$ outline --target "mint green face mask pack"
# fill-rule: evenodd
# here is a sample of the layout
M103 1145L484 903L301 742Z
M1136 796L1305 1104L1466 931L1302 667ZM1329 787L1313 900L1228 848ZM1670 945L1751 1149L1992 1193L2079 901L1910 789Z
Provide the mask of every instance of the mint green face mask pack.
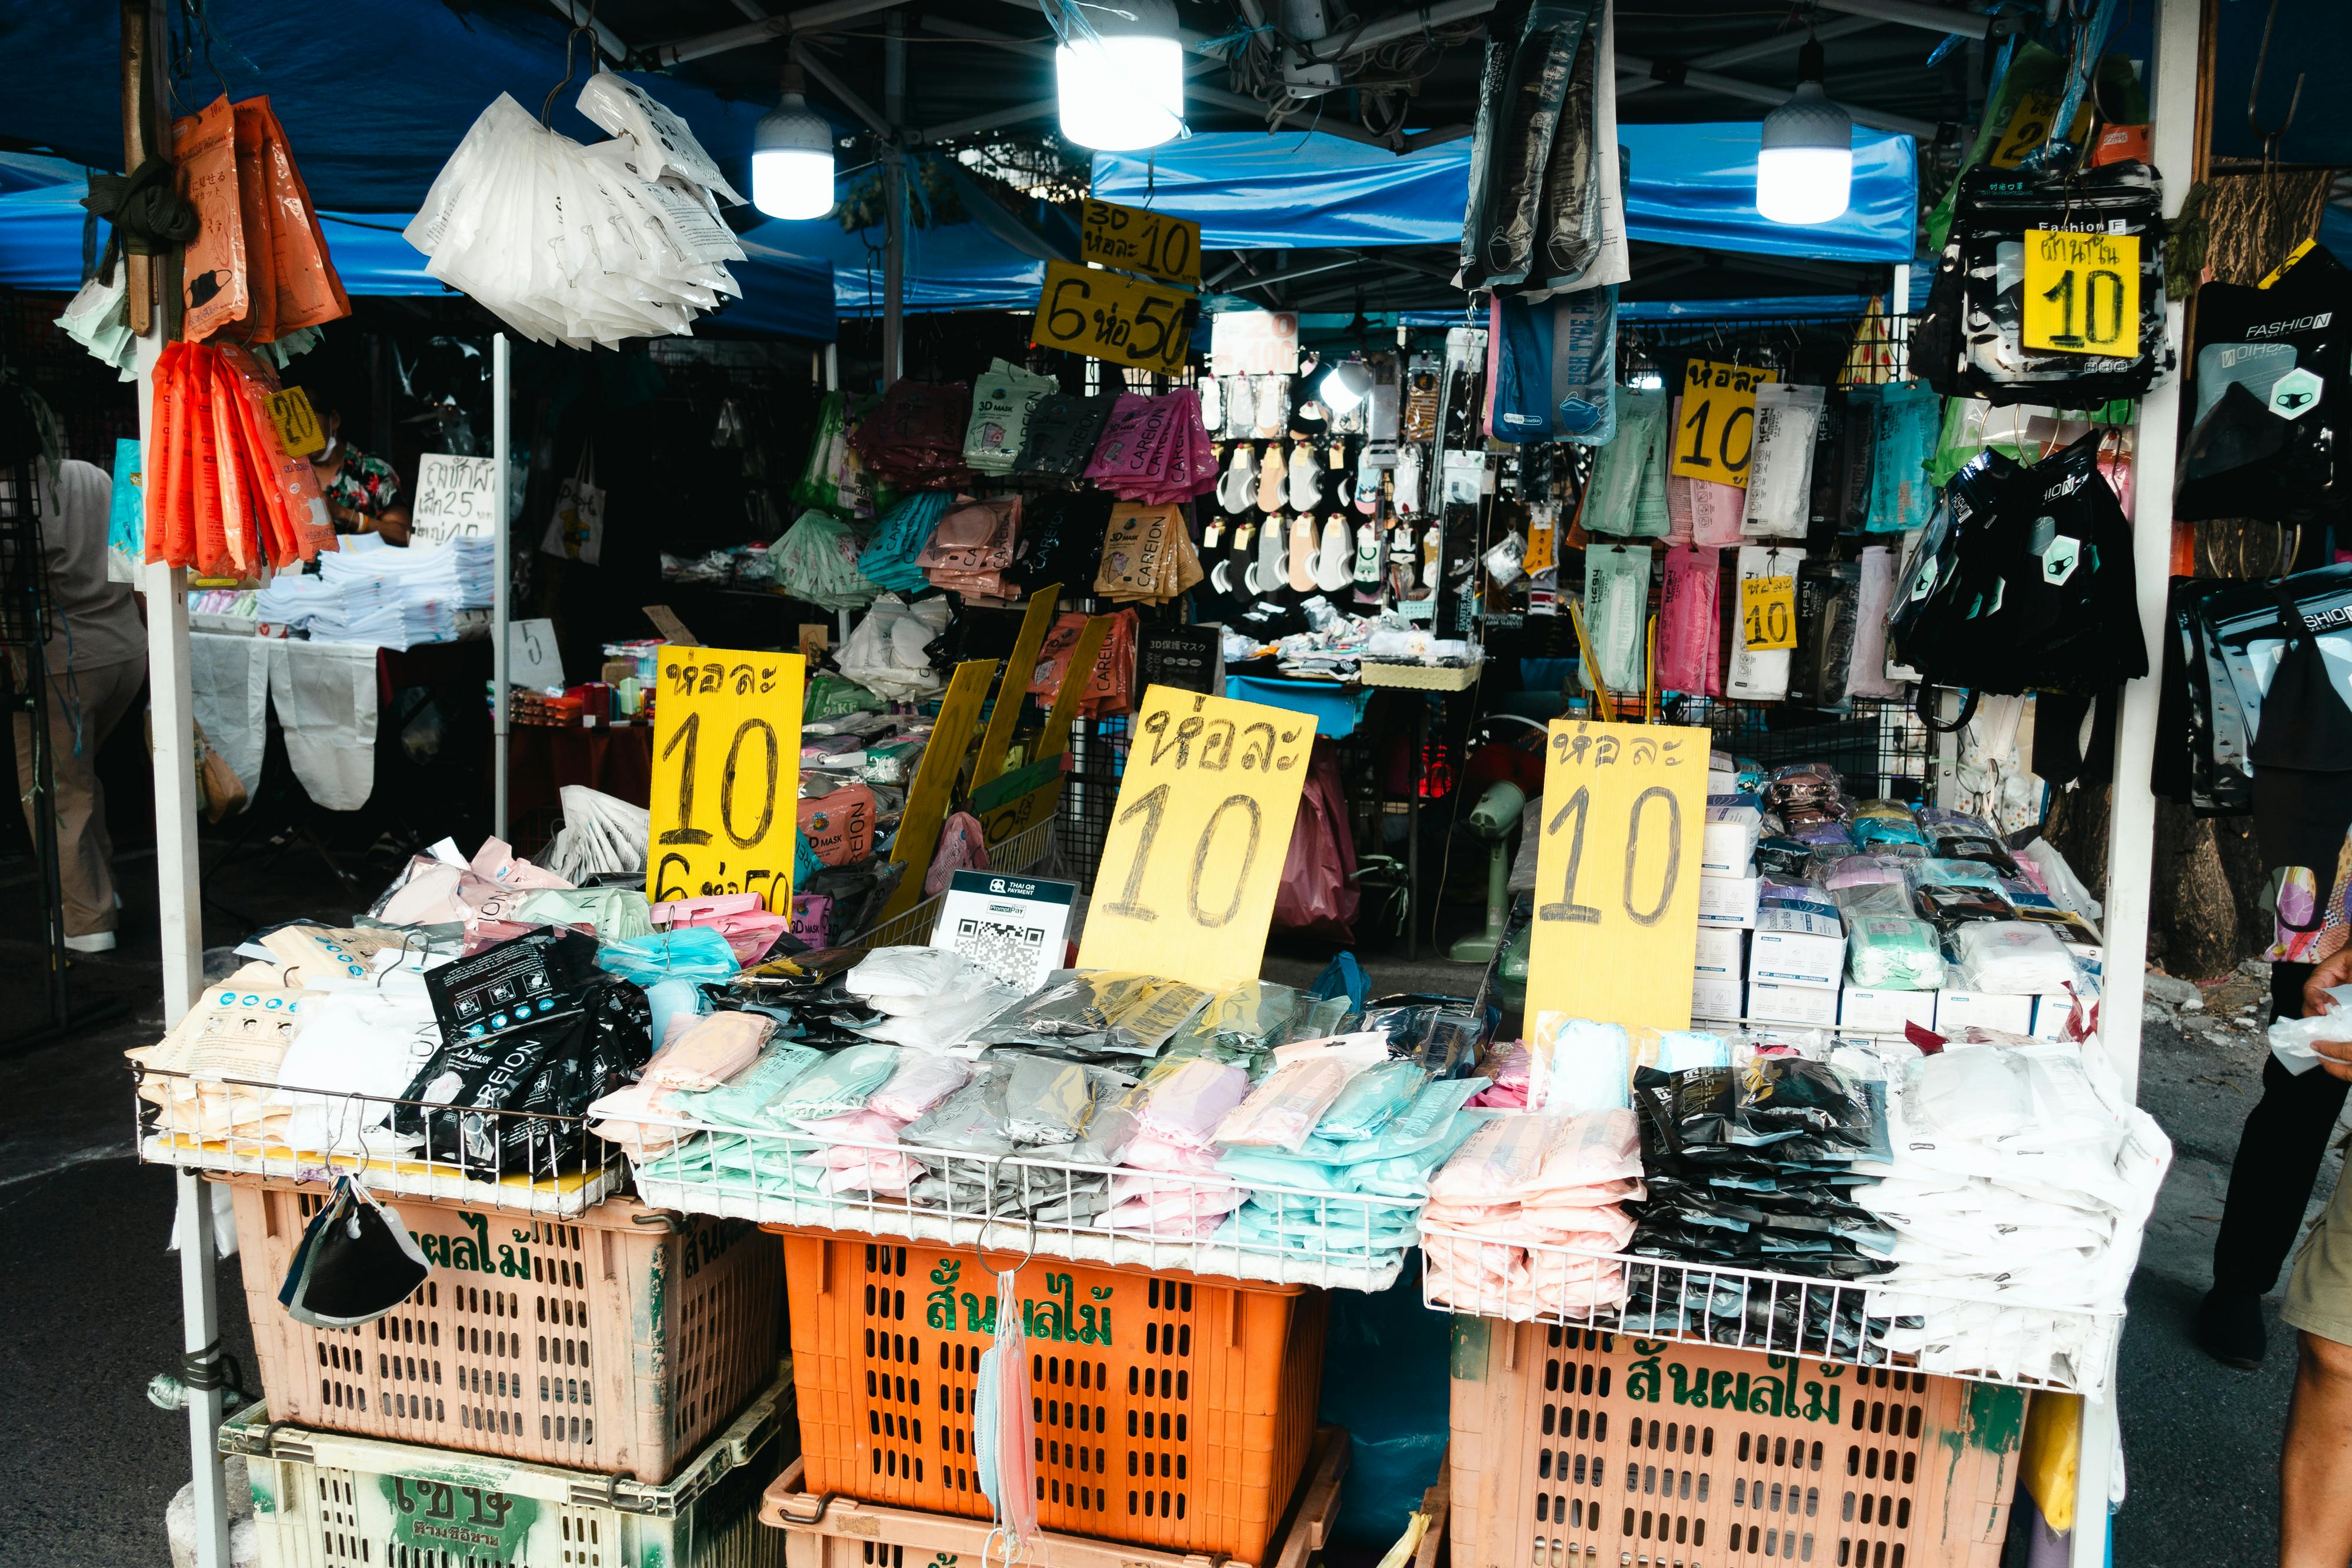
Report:
M648 935L653 931L649 906L643 893L635 889L607 888L604 889L543 889L530 894L518 907L515 917L520 923L562 925L591 924L601 941L623 941Z
M1935 456L1939 435L1941 405L1936 394L1920 382L1885 384L1879 391L1871 508L1865 527L1867 532L1908 531L1925 527L1937 497L1928 467Z
M1317 1124L1312 1136L1334 1142L1355 1142L1374 1137L1397 1115L1411 1108L1429 1077L1427 1069L1412 1061L1391 1060L1370 1067L1354 1076Z
M902 1047L880 1044L857 1046L834 1053L789 1084L781 1097L770 1102L766 1114L770 1120L793 1123L817 1121L862 1110L872 1094L888 1081L898 1063Z
M1585 628L1601 667L1600 677L1612 693L1628 694L1642 687L1651 555L1646 548L1594 545L1587 549L1584 607Z
M798 1042L771 1042L757 1062L719 1089L677 1096L672 1103L685 1116L727 1126L751 1129L782 1129L785 1123L766 1114L769 1104L824 1057L823 1052Z
M1667 467L1669 400L1664 389L1645 391L1622 387L1616 390L1617 431L1614 439L1599 449L1581 521L1589 533L1648 539L1667 537L1671 525L1665 494Z

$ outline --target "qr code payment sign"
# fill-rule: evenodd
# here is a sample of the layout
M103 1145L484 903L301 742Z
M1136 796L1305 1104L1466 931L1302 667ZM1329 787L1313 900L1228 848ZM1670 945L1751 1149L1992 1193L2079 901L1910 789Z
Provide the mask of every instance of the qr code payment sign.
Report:
M965 918L958 921L953 951L1014 984L1026 988L1037 968L1037 957L1047 935L1042 927Z

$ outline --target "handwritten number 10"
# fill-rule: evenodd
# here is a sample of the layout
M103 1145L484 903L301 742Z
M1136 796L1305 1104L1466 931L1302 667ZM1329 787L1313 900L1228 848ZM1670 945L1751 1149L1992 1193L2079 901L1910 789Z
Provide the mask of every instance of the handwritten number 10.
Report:
M1262 807L1247 795L1236 794L1226 797L1210 816L1196 843L1187 886L1188 912L1193 924L1207 929L1222 928L1238 914L1260 845L1263 824ZM1171 791L1165 782L1147 792L1118 815L1114 825L1123 825L1139 816L1144 818L1136 851L1118 900L1103 907L1108 913L1145 921L1157 921L1158 912L1139 901L1148 862L1153 851ZM1201 886L1213 846L1225 814L1237 809L1247 813L1248 831L1231 900L1220 912L1204 911L1200 902Z
M1654 926L1671 905L1679 880L1682 826L1682 808L1673 792L1662 786L1650 786L1635 798L1628 813L1621 901L1624 913L1640 926ZM1591 805L1589 788L1580 785L1545 825L1546 835L1557 834L1573 813L1574 819L1561 900L1543 904L1538 911L1539 920L1585 924L1600 924L1601 910L1575 901ZM1663 884L1654 905L1646 911L1634 907L1634 882L1640 852L1644 810L1654 799L1664 801L1667 810L1667 858Z
M750 718L739 723L725 759L719 801L722 826L737 847L749 848L763 840L773 822L780 756L779 740L773 726L762 719ZM679 776L677 818L678 826L663 831L658 837L659 844L706 846L711 841L709 830L691 826L701 713L689 712L662 751L662 760L684 747ZM758 795L762 804L760 816L749 835L737 831L733 807L738 767L745 739L757 732L763 746L767 777Z

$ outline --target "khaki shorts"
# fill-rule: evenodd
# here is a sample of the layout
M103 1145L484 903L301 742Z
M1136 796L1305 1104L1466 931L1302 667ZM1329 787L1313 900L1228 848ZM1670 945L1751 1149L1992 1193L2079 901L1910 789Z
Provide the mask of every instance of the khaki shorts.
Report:
M2352 1179L2340 1181L2327 1205L2298 1250L2281 1312L2282 1321L2293 1327L2339 1343L2352 1345Z

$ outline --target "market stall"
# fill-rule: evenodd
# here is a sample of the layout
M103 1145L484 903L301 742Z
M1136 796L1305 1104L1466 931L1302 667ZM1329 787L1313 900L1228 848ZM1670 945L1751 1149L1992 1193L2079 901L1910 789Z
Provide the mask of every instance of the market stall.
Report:
M422 852L366 907L253 934L237 972L199 987L188 719L333 661L353 713L311 738L311 764L346 766L375 661L297 642L226 653L193 641L186 574L233 556L288 601L366 566L284 508L169 499L148 512L168 1028L134 1055L142 1157L180 1173L199 1551L226 1562L218 1451L246 1458L282 1562L323 1530L319 1469L358 1475L357 1540L540 1564L583 1531L697 1561L877 1547L976 1552L983 1521L1037 1555L1298 1563L1339 1515L1348 1435L1318 1424L1330 1291L1406 1292L1456 1322L1444 1528L1463 1563L1517 1550L1946 1561L1999 1551L2043 1396L2081 1399L2073 1560L2102 1561L2123 1293L2170 1145L2134 1103L2155 707L2179 392L2158 362L2181 334L2153 234L2183 186L2126 157L2086 173L2131 245L2105 353L2069 360L2000 300L1996 250L2052 222L1961 174L1936 290L1915 300L1913 217L1941 188L1900 126L1852 136L1850 195L1820 224L1763 216L1772 126L1620 124L1642 61L1606 5L1492 24L1464 134L1206 131L1150 153L1100 153L1076 225L1009 199L985 223L912 224L907 16L887 18L878 110L784 18L633 52L565 11L600 63L670 66L794 36L774 124L663 77L592 68L573 89L607 151L562 144L481 72L471 110L383 161L427 275L564 353L739 317L706 268L814 261L828 314L879 308L877 374L832 375L776 531L663 559L663 574L769 610L765 637L608 640L598 680L530 699L549 717L628 721L645 748L642 802L565 789L552 841ZM1417 872L1432 800L1491 855L1486 931L1460 945L1462 995L1392 989L1349 952L1310 985L1265 979L1270 933L1345 928L1359 851L1399 847ZM2019 736L2024 690L2054 716L2119 692L2105 910L2047 845L2016 847L2057 764ZM683 260L535 271L505 257L593 155L627 167ZM125 290L152 472L168 474L185 398L267 373L155 308L184 285L140 256ZM877 131L883 222L813 233L760 157L835 155L803 92ZM268 1410L226 1422L209 1275L217 1184L235 1211ZM2147 153L2168 174L2192 162L2195 16L2167 0L2146 79ZM509 337L499 335L490 487L498 725L508 724ZM165 143L153 13L125 23L127 164ZM908 311L1020 304L1028 341L1008 356L904 334ZM1178 37L1193 70L1315 72L1312 53L1267 67L1252 5L1236 38ZM498 1502L472 1521L397 1507L409 1481L464 1470ZM2039 504L2052 527L2026 563L1981 557L1954 510L2014 526ZM1549 70L1558 96L1540 132L1497 110L1512 72ZM766 222L735 238L717 203L746 147ZM301 146L323 202L375 174ZM1036 54L940 16L933 44ZM1443 899L1406 875L1411 940ZM733 139L668 132L663 104ZM2111 6L2071 37L2095 62ZM1071 230L1034 255L1005 226ZM1759 300L1774 266L1805 292Z

